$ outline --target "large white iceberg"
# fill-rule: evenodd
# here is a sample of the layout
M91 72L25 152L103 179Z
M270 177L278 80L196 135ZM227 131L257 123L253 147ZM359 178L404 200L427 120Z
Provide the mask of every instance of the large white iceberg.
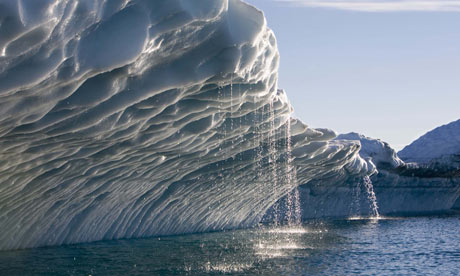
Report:
M292 109L284 92L277 89L278 54L275 37L267 27L262 12L238 0L111 0L56 1L52 0L0 0L0 249L7 249L124 238L214 230L255 225L271 205L297 184L286 180L295 168L300 184L315 179L367 174L375 168L358 156L359 143L331 141L335 133L325 129L312 129L290 116Z

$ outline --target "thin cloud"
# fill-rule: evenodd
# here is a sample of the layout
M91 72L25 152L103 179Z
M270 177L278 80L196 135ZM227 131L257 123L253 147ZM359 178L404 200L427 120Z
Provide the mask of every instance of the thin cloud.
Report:
M346 1L340 0L276 0L276 1L308 7L323 8L329 8L354 11L369 12L393 12L416 11L427 11L450 12L460 12L460 0L380 0L382 1L374 0L350 0Z

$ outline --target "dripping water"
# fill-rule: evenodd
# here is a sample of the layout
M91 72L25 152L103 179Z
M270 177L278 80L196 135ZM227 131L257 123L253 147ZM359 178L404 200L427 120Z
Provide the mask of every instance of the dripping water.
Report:
M367 193L370 204L370 207L372 211L372 216L375 218L380 218L380 213L379 215L377 200L374 190L372 182L369 176L365 176L363 180Z
M266 188L266 183L263 172L264 168L264 133L263 129L264 123L265 105L259 106L261 100L258 96L255 98L256 110L254 121L254 141L255 159L256 157L255 164L255 181L260 192L259 195L263 195ZM258 198L259 203L263 204L264 198Z
M301 211L299 191L297 186L297 178L296 169L293 164L292 147L291 120L289 118L286 124L285 132L286 152L286 181L289 192L287 196L287 217L289 226L300 225L301 223Z
M284 142L278 144L277 135L275 128L273 102L271 102L269 111L270 117L270 130L269 155L272 185L273 189L273 193L277 199L281 196L280 189L282 184L283 191L289 191L284 202L286 204L285 208L280 208L279 203L284 201L277 201L273 207L272 205L274 226L264 231L269 234L263 238L259 238L256 253L269 256L279 256L279 254L283 254L283 250L291 250L299 248L299 236L303 235L306 231L301 224L301 210L299 193L297 187L297 182L296 169L294 165L294 160L292 152L292 143L291 122L290 117L284 127L284 131L279 133L285 138L279 140ZM278 165L276 163L278 156L276 154L277 150L284 151L285 157L284 161ZM280 209L284 210L283 224L287 220L287 226L280 225ZM278 175L282 175L282 179L277 179Z
M277 178L278 174L277 162L276 164L277 158L277 144L275 124L274 99L271 99L269 106L269 135L268 139L269 147L268 158L269 162L270 174L269 182L273 188L273 194L275 199L279 199L278 182ZM274 211L273 222L276 227L280 224L279 211L279 207L277 202L274 206Z

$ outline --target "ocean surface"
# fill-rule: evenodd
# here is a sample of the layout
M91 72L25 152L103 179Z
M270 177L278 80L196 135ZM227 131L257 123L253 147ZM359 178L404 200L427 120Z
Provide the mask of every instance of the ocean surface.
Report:
M262 226L256 229L230 231L155 238L97 242L93 243L0 252L0 275L445 275L460 275L460 215L426 217L370 219L356 218L344 220L331 220L315 221L296 227L284 227Z

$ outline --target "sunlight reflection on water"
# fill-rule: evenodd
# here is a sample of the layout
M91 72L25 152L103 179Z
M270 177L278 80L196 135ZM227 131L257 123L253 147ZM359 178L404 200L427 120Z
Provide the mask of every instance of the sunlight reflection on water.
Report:
M376 220L366 217L358 217L341 220L318 221L295 227L283 227L263 226L253 229L142 239L97 242L93 243L0 252L0 274L5 275L202 275L346 275L354 274L379 275L454 275L460 261L460 240L458 236L458 216L453 217L383 218Z

